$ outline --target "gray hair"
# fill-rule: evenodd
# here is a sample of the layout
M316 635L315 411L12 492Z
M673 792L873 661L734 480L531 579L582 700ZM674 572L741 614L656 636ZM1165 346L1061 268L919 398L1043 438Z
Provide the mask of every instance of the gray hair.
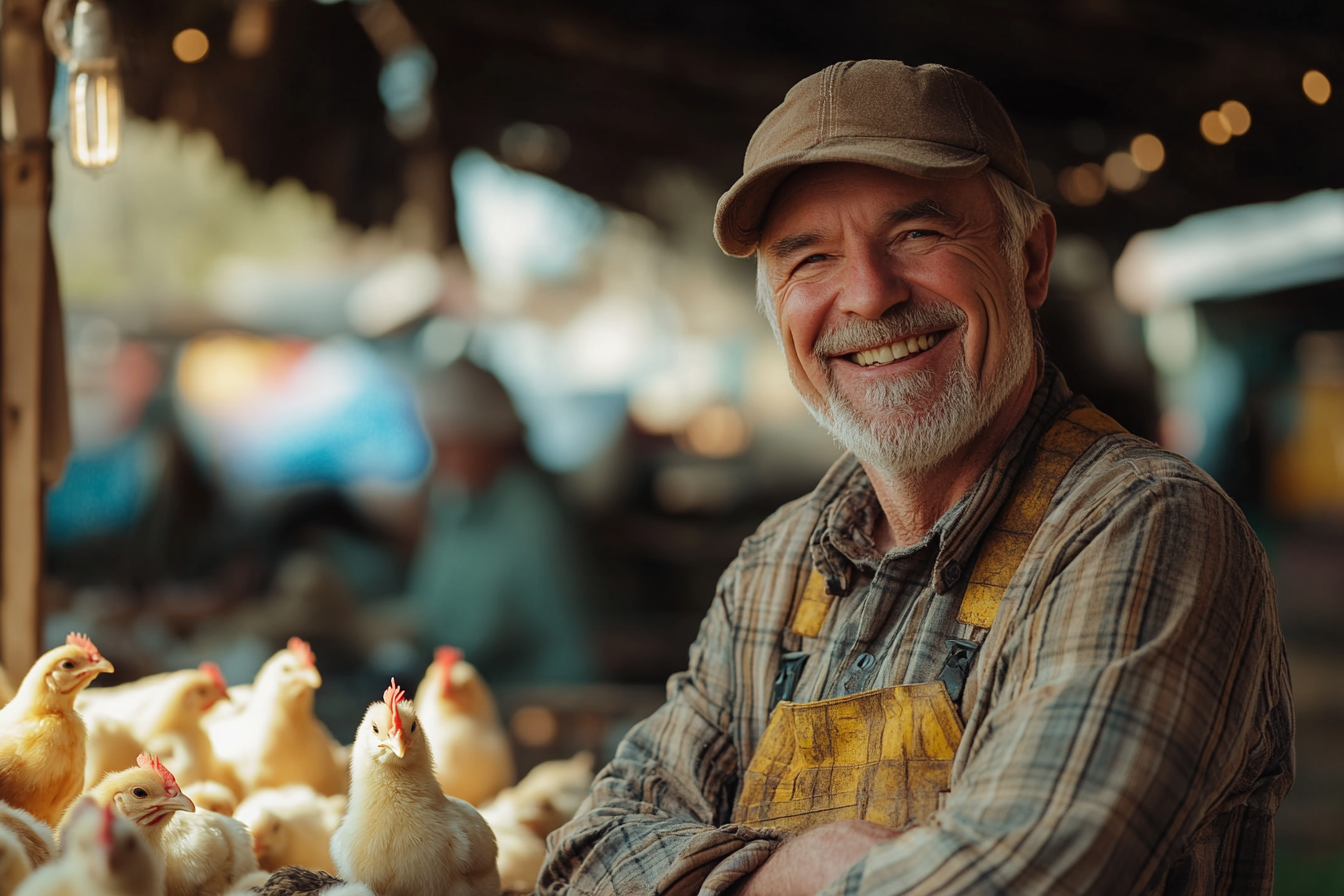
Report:
M1015 279L1020 280L1025 274L1022 253L1023 247L1049 208L1049 204L1032 195L1000 172L986 168L983 173L999 207L1000 231L1000 249ZM770 322L777 339L781 336L773 305L772 297L764 270L763 257L758 249L757 256L756 296L758 308ZM1036 310L1031 315L1034 337L1039 351L1045 346Z

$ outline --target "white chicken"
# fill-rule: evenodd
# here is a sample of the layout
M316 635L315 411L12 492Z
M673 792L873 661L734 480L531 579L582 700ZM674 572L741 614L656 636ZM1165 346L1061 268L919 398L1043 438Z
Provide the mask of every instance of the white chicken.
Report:
M304 783L323 795L345 793L347 782L344 751L313 713L314 692L322 683L310 645L298 638L290 638L287 647L273 655L260 669L250 692L239 692L242 706L237 712L222 711L208 715L204 721L218 764L212 777L226 782L234 777L241 785L244 796L261 789Z
M479 813L465 801L443 794L434 776L433 759L423 727L419 725L414 709L394 680L381 701L371 705L359 727L351 754L351 791L346 815L331 841L331 853L341 879L365 884L381 896L498 896L500 889L494 834Z
M514 782L516 773L511 745L501 723L494 697L483 679L457 648L439 647L416 692L414 704L433 751L437 778L443 792L478 806Z
M162 858L152 850L133 822L113 811L111 806L101 807L92 797L83 797L71 809L60 831L62 850L60 858L38 869L17 892L23 896L164 896L164 864Z
M292 785L284 788L257 791L239 804L233 816L248 827L253 836L258 863L264 870L274 871L286 865L300 865L309 869L334 873L335 867L330 854L330 839L346 813L347 797L343 794L323 796L305 785Z
M150 848L163 858L166 866L166 896L220 896L246 874L259 870L253 851L251 837L246 827L234 819L208 811L197 812L189 798L182 794L172 774L154 757L141 755L137 768L111 774L90 792L100 805L109 805L136 823Z
M51 827L28 812L0 801L0 828L16 839L23 849L32 868L36 868L50 861L56 854L56 844Z

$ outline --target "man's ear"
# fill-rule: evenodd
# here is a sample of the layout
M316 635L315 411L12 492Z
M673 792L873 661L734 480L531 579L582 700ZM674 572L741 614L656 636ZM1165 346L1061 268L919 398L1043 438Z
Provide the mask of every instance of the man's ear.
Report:
M1050 211L1046 210L1024 244L1023 251L1025 267L1024 293L1027 306L1032 310L1038 310L1045 300L1048 291L1049 275L1057 234L1056 220Z

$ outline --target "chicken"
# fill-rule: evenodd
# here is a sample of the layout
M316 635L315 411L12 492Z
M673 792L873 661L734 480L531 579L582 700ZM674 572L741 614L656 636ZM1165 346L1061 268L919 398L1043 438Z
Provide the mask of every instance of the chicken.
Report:
M228 699L226 683L216 663L204 662L198 668L158 674L126 685L88 690L77 703L89 724L90 760L86 762L86 786L93 786L108 771L126 768L140 752L151 752L174 768L181 785L210 779L215 755L202 723L203 715L217 702ZM140 747L127 763L126 755L134 744Z
M86 728L75 708L75 697L100 673L114 671L111 663L102 657L88 637L72 633L67 637L66 644L43 654L26 674L13 701L0 710L0 800L27 811L48 824L54 826L84 787Z
M166 896L219 896L245 875L259 870L253 853L251 836L244 825L232 818L208 811L197 812L189 798L182 794L172 773L156 758L142 754L137 768L111 774L89 792L101 805L109 805L136 823L150 848L164 859L166 867Z
M494 833L497 844L497 866L503 891L507 893L532 893L546 856L545 840L526 824L519 810L527 807L504 797L513 788L509 788L479 811Z
M299 865L310 869L335 872L329 849L331 837L346 812L347 800L346 795L321 796L305 785L291 785L285 788L257 791L239 805L234 817L248 826L253 835L258 863L264 870L275 871L286 865Z
M306 642L291 637L286 648L273 655L260 669L245 705L239 712L211 714L205 724L221 769L216 771L217 779L222 773L235 775L245 795L261 789L304 783L325 796L345 792L348 784L343 750L313 713L314 692L322 684L312 650Z
M230 816L235 814L239 801L233 790L216 781L202 781L194 784L182 786L182 792L191 799L198 810L202 809Z
M22 843L8 829L0 829L0 896L11 896L23 881L32 874L33 866Z
M32 868L36 868L50 861L56 855L56 846L51 827L45 823L35 818L32 814L0 802L0 828L16 839L23 848Z
M500 892L495 839L487 823L469 803L442 793L434 776L433 759L424 728L418 724L416 711L394 679L381 701L371 704L359 726L351 754L351 791L347 814L331 840L331 854L341 878L369 885L380 896L494 896Z
M587 795L594 780L594 755L587 751L581 751L567 760L552 760L538 764L514 787L501 792L496 801L508 800L513 804L515 817L543 838L572 818Z
M451 647L440 647L435 652L435 659L417 688L414 704L433 751L437 779L444 793L479 806L515 781L515 767L511 745L501 723L493 695L475 668L463 659L461 651Z
M59 859L37 870L19 891L22 896L143 896L164 896L164 862L151 848L132 821L114 812L111 806L101 807L92 797L84 797L73 806L60 832L62 851Z

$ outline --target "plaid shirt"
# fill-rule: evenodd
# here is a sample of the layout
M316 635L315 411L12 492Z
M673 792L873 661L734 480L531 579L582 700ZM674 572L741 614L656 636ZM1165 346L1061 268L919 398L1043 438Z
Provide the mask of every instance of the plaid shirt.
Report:
M1291 694L1270 573L1262 549L1237 507L1206 475L1183 459L1127 433L1106 436L1083 455L1063 481L973 666L960 705L965 727L945 804L929 823L877 845L825 893L1270 893L1274 815L1293 779ZM547 894L720 893L767 860L784 835L730 822L746 768L767 724L780 653L798 649L810 653L793 700L830 698L846 687L876 688L935 680L947 655L945 639L974 634L955 618L977 547L1036 442L1072 398L1060 374L1049 364L1027 412L988 471L918 544L881 554L872 539L881 510L865 474L853 458L841 458L812 493L778 510L748 539L722 579L684 671L669 679L667 704L627 735L575 819L552 835L538 891ZM818 638L801 638L790 631L791 609L815 566L837 595ZM856 659L866 652L879 660L856 681Z

